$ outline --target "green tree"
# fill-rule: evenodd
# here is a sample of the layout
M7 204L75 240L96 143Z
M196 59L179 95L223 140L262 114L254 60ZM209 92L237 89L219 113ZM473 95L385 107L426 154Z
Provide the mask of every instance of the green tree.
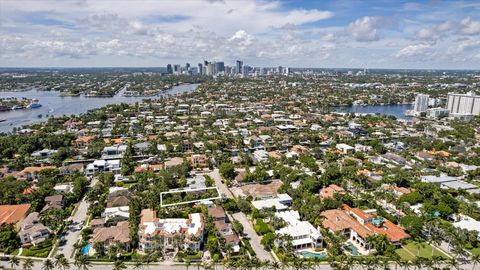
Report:
M0 226L0 250L6 253L10 253L11 252L20 246L20 240L16 232L14 225L10 224L3 224L1 225Z
M47 259L43 262L42 269L43 270L53 270L55 266L53 262L51 261L53 260Z
M219 171L223 178L230 180L232 180L234 179L236 175L235 171L234 166L232 163L228 162L229 163L222 163L219 168Z
M113 270L123 270L127 268L127 266L126 266L124 261L122 260L116 260L114 263L114 265L112 269Z
M403 217L402 217L400 221L400 223L412 236L417 238L421 236L422 231L424 224L424 220L423 218L416 215L407 215Z
M9 263L11 268L14 269L15 269L15 267L19 265L20 261L18 258L19 257L13 256L11 258L10 256Z
M133 173L135 169L136 164L133 158L134 153L133 150L132 142L130 141L127 146L126 150L123 155L123 157L121 161L121 174L124 175L129 175Z
M88 261L88 257L84 255L80 255L75 258L74 264L77 268L79 270L90 270L88 269L92 266L89 260Z
M34 265L34 261L30 258L28 258L24 260L22 267L23 270L32 270L32 269Z

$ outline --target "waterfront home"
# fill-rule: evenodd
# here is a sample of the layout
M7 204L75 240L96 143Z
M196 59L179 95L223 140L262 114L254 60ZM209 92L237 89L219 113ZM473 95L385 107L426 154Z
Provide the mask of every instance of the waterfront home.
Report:
M43 225L40 221L38 212L32 212L23 220L19 234L20 240L23 246L28 246L32 245L35 246L47 240L51 233L50 229Z
M156 210L150 209L143 209L141 213L141 218L139 232L139 249L144 252L151 250L161 250L165 252L169 250L182 249L188 249L198 252L203 241L205 223L203 214L199 213L195 213L189 214L187 219L183 218L157 218Z

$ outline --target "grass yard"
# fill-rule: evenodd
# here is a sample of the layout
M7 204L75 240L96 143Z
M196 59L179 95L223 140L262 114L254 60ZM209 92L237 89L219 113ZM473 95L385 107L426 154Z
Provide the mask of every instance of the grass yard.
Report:
M403 248L399 248L401 249L397 249L395 252L399 255L402 260L409 261L413 260L415 257L409 253Z
M480 246L479 248L475 248L468 251L471 252L472 254L476 254L480 255Z
M418 255L420 257L427 258L431 258L432 256L432 246L426 243L409 242L409 243L405 245L400 249L396 249L396 253L400 255L402 259L409 260L411 260ZM438 256L443 258L446 259L449 258L442 252L436 248L434 248L433 256Z
M52 242L49 238L49 240L47 240L41 244L37 246L33 246L27 249L23 249L21 256L39 257L43 257L43 258L47 257L52 247Z

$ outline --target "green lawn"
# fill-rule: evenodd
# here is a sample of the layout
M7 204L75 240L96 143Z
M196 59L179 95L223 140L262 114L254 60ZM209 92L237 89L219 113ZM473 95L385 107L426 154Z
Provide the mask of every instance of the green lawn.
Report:
M414 259L414 256L410 255L404 248L400 248L395 251L402 259L402 260L409 261Z
M476 248L469 250L472 254L476 254L480 255L480 247L478 248Z
M33 246L27 249L23 249L21 256L41 257L47 257L52 247L52 240L48 239L50 240L47 240L43 243L37 246Z
M398 254L404 259L407 260L411 260L418 254L419 257L427 258L431 258L432 256L432 246L426 243L409 242L408 244L404 245L401 249L397 249L396 252ZM439 256L444 258L447 259L447 256L442 252L436 248L434 248L434 252L433 255L435 256Z

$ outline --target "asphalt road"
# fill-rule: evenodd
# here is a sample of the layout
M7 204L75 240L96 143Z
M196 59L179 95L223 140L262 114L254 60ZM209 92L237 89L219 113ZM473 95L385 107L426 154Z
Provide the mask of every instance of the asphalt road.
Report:
M266 251L263 247L260 242L262 238L256 234L252 225L248 220L247 216L244 213L240 212L233 214L233 218L241 223L244 228L244 233L246 233L250 240L250 244L255 252L258 259L265 261L272 261L273 259L270 253ZM232 193L224 183L221 182L222 178L219 173L219 169L215 169L210 175L214 180L221 193L229 198L234 198Z

